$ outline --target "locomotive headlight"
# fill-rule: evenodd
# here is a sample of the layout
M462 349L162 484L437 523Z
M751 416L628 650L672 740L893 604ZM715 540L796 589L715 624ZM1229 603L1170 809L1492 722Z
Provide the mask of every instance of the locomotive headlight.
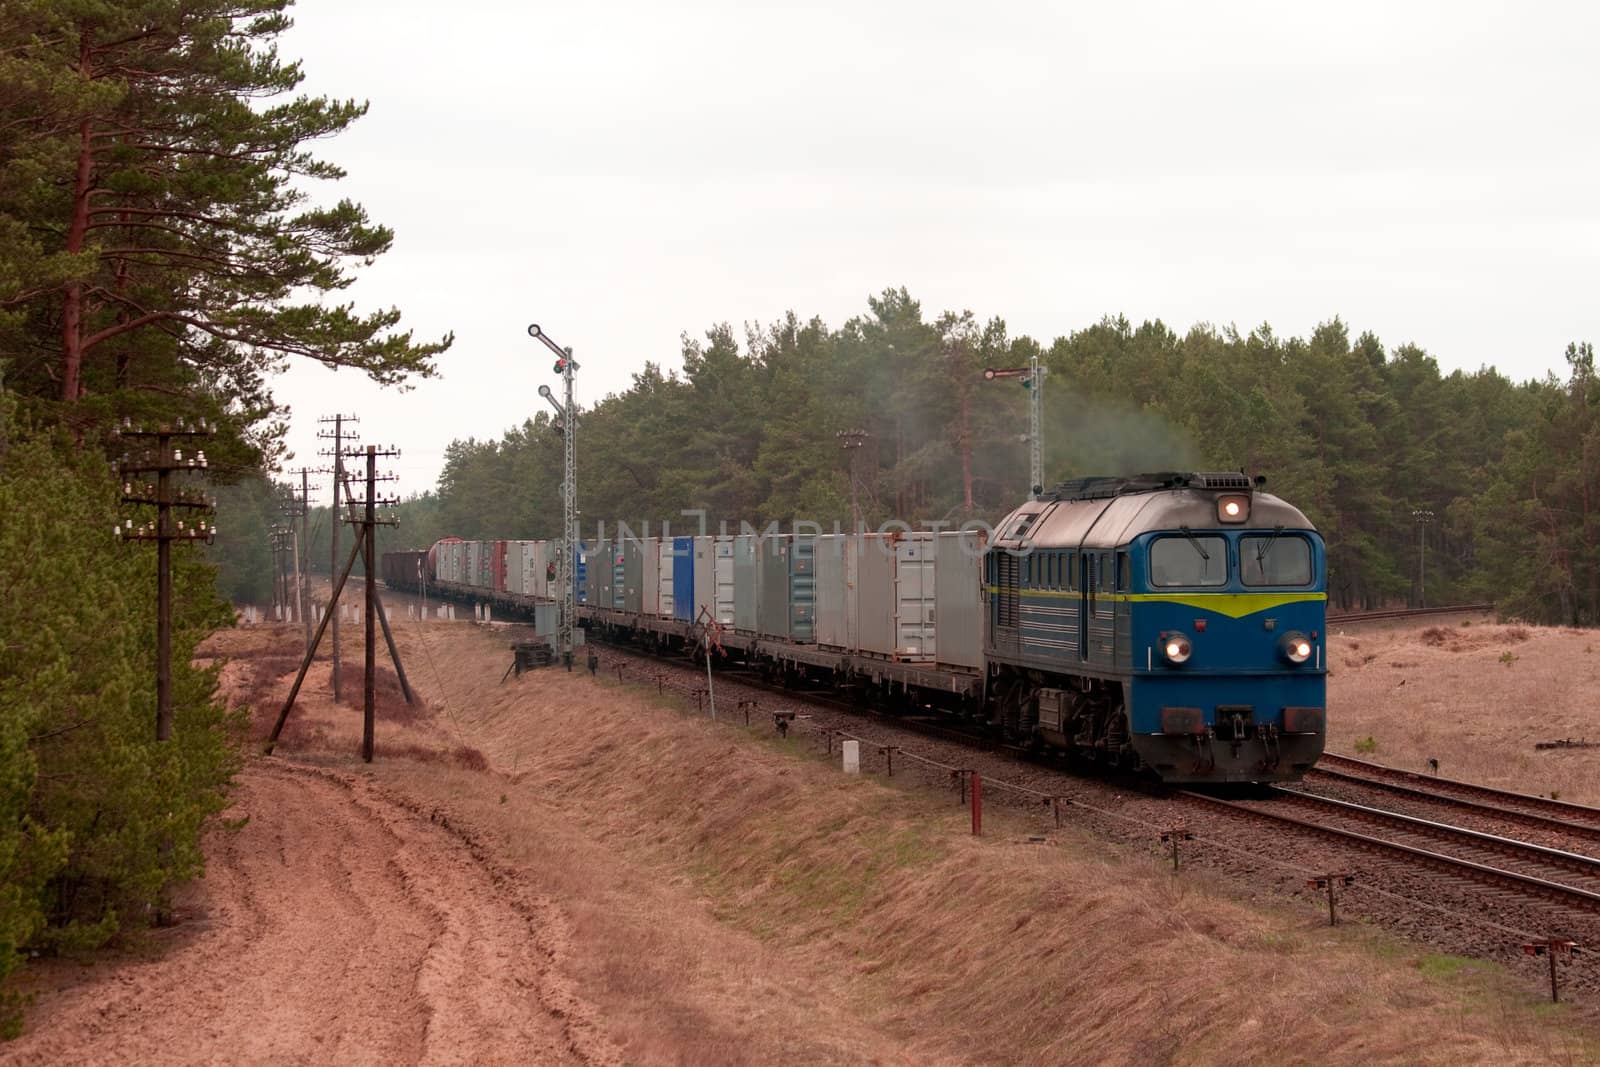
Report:
M1313 653L1312 641L1300 632L1291 632L1283 636L1280 642L1280 651L1284 658L1289 662L1296 665L1303 664L1309 660Z
M1189 660L1192 654L1192 646L1187 636L1178 632L1168 632L1162 636L1160 647L1167 661L1175 665L1184 663Z
M1249 516L1249 497L1242 495L1226 495L1218 498L1217 505L1217 516L1219 521L1225 523L1241 523L1247 520Z

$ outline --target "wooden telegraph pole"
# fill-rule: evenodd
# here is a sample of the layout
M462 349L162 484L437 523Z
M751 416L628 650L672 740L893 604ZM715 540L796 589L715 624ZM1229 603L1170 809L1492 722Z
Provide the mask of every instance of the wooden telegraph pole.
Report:
M394 480L395 474L378 475L375 462L379 456L389 457L401 455L397 449L380 450L370 445L363 450L349 450L342 458L366 457L366 488L364 500L356 500L347 491L346 502L351 508L350 522L359 527L356 543L343 569L336 577L328 606L307 650L289 694L266 744L266 753L272 752L290 713L324 632L337 616L340 595L358 557L363 557L366 582L365 609L365 661L364 666L362 759L370 763L374 753L375 710L376 628L382 612L376 591L376 555L375 532L378 525L397 525L393 518L378 519L376 510L379 505L392 506L398 498L378 498L377 482ZM400 665L398 653L391 639L389 646L408 704L414 700ZM342 461L335 481L337 486L343 475ZM357 507L362 509L361 517L357 518Z
M214 436L216 426L203 420L192 424L183 419L151 429L135 428L125 419L119 431L121 437L155 441L154 449L134 458L124 454L118 467L124 503L151 505L157 507L157 521L135 527L131 518L115 528L116 537L125 541L156 541L158 552L157 680L156 740L167 741L172 732L171 670L172 599L171 544L176 541L213 543L216 527L202 519L192 524L172 519L173 508L212 514L216 501L202 491L172 484L173 474L203 472L208 464L203 451L174 446L174 440L185 446L190 439ZM134 481L136 475L156 474L155 484Z
M332 449L322 449L319 454L333 456L333 499L330 511L330 581L339 570L340 488L343 478L343 461L346 441L355 439L357 434L346 429L345 424L359 422L359 417L352 415L337 414L320 418L319 423L333 425L333 431L319 430L317 437L333 441ZM332 620L332 691L336 702L341 699L341 651L339 621L336 614Z

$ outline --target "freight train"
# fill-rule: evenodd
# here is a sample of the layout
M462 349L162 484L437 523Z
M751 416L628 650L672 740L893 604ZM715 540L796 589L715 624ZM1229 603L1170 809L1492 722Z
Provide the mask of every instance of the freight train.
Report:
M793 687L834 689L885 712L959 716L997 735L1181 783L1296 780L1320 758L1325 741L1325 552L1321 537L1299 509L1264 491L1262 479L1231 473L1162 473L1067 481L1016 508L989 536L975 531L713 535L599 540L580 548L580 620L593 634L663 650L678 649L752 666ZM382 574L389 586L490 602L505 612L530 614L557 596L560 543L545 541L451 541L421 552L385 554Z

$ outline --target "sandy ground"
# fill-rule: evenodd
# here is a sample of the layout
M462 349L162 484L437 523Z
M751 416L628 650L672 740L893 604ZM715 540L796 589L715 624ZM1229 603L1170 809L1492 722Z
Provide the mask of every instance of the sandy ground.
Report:
M1441 775L1600 806L1600 632L1566 628L1495 624L1480 619L1431 624L1334 627L1329 635L1329 750L1425 773L1437 759ZM1595 746L1540 750L1535 744L1560 739L1586 741Z
M7 1058L87 1062L498 1062L619 1063L615 1048L595 1032L591 1011L574 997L570 984L550 963L564 932L545 902L505 895L447 832L397 805L360 777L257 760L240 781L232 818L248 822L211 834L206 881L184 901L183 919L137 964L108 961L73 979L42 1008L26 1039L2 1051Z
M423 628L400 621L397 636L425 706L407 709L389 672L380 675L377 762L359 763L359 710L331 700L325 664L314 668L278 756L250 762L226 820L210 833L208 874L180 900L180 924L88 966L59 961L28 968L38 997L22 1039L0 1048L3 1062L678 1063L1503 1063L1588 1062L1595 1048L1576 1018L1540 1010L1535 992L1494 969L1436 957L1352 926L1329 930L1313 908L1245 906L1238 888L1192 875L1173 880L1148 853L1130 854L1066 829L1044 841L996 810L978 840L948 798L874 778L847 779L795 742L703 720L652 689L550 670L502 682L511 632L461 623ZM225 631L210 642L230 693L255 705L258 733L275 713L296 663L294 630Z

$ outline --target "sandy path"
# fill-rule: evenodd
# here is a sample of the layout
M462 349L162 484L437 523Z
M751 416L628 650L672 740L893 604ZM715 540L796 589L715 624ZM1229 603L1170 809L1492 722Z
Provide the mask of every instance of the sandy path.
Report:
M619 1058L590 1022L590 1013L551 963L565 939L551 906L478 863L458 837L399 804L362 778L257 761L240 776L233 817L250 816L243 829L213 831L207 875L188 909L201 915L178 929L179 944L145 962L123 962L94 982L66 973L60 993L42 997L21 1040L0 1047L0 1062L106 1062L575 1063L616 1062Z

